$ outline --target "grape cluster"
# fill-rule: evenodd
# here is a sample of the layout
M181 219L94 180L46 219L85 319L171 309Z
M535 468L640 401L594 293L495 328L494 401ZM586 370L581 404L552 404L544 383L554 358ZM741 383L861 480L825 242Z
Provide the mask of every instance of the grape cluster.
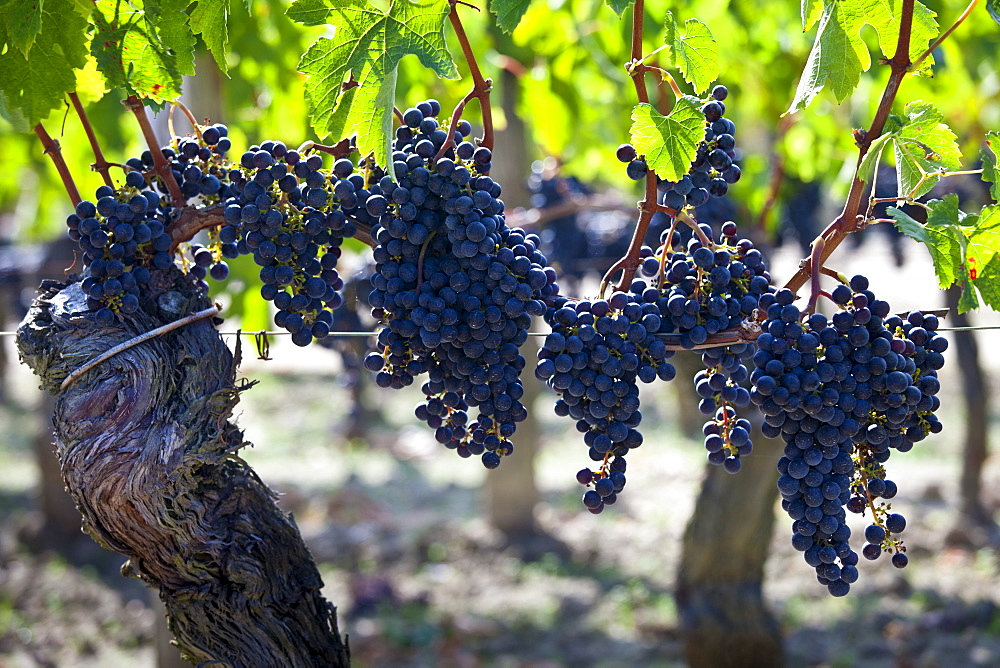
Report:
M702 361L706 368L697 372L694 379L696 393L701 399L698 409L709 418L703 428L704 442L710 464L723 465L727 472L735 474L741 469L741 457L752 453L753 445L750 437L751 423L747 419L738 417L736 408L744 408L750 404L750 393L743 385L748 378L749 374L743 360L753 350L746 343L709 349L702 354Z
M597 470L583 469L576 475L579 483L594 486L583 495L583 503L594 514L615 502L625 483L625 457L630 450L641 445L638 381L671 380L675 375L675 368L667 360L673 355L659 335L662 323L654 289L648 301L633 293L615 292L608 300L574 301L559 297L547 311L545 319L552 329L539 353L536 376L554 389L561 397L555 404L556 415L573 417L589 451L590 459L599 463Z
M403 125L397 128L390 175L383 175L367 189L345 187L349 167L334 168L340 179L334 186L334 197L354 198L371 224L376 266L368 302L382 327L377 338L378 350L367 355L365 364L381 387L402 388L426 371L429 379L421 386L427 400L416 407L416 415L434 429L436 440L465 457L479 455L487 468L494 468L514 450L510 438L527 413L520 401L524 391L519 376L526 363L518 348L526 340L531 317L545 314L545 300L557 293L556 275L539 249L538 236L506 227L500 185L486 174L491 166L491 150L468 141L472 126L461 120L450 130L436 119L441 110L437 101L427 100L403 112ZM476 420L470 420L470 408L477 408Z
M673 250L675 239L665 239L656 253L644 259L639 269L644 276L656 279L662 293L658 302L661 306L661 316L672 326L662 331L679 334L680 345L687 349L703 344L710 335L736 326L756 309L761 295L770 291L770 277L762 255L748 239L737 239L737 225L731 221L722 225L719 243L708 246L697 236L690 238L685 251ZM710 225L701 222L699 227L705 238L710 240L714 233Z
M940 425L932 415L938 404L935 372L943 363L944 343L932 343L921 350L919 371L917 345L909 336L913 331L924 345L939 339L926 330L926 318L917 314L905 329L900 318L889 317L889 304L875 299L864 276L855 276L848 285L838 286L830 295L841 308L831 319L817 312L803 319L789 289L762 296L759 305L767 314L754 357L751 398L765 416L764 435L782 438L787 445L778 465L782 506L793 520L793 545L817 571L818 580L835 596L845 595L857 578L858 555L850 546L844 507L859 514L871 510L873 526L865 533L869 543L862 552L868 558L877 558L883 550L894 552L892 561L898 568L906 565L905 549L896 535L905 527L905 520L876 499L892 499L897 486L886 478L884 465L893 449L904 451Z
M762 295L771 291L769 274L761 254L748 239L738 239L736 223L729 221L722 225L718 242L708 246L697 236L691 237L684 251L676 250L678 239L665 237L657 251L644 258L640 269L645 277L654 278L659 286L657 301L664 324L660 332L679 334L679 344L687 350L705 343L710 335L735 327L754 312ZM731 473L737 473L741 466L740 457L752 451L749 421L738 417L736 409L749 406L749 392L744 386L750 375L742 359L753 352L746 343L707 349L701 356L706 369L698 372L694 378L695 390L701 399L699 408L708 418L703 430L709 462L723 465ZM713 229L702 222L699 227L704 239L712 240Z
M240 166L228 172L234 195L225 200L223 212L225 223L217 232L221 255L227 258L249 253L260 268L261 296L276 305L275 324L290 332L293 344L303 346L327 336L333 322L333 311L342 304L343 281L337 270L343 239L354 235L358 228L351 215L357 213L356 198L337 197L336 183L345 163L351 167L345 177L362 189L365 177L353 173L353 163L345 158L337 162L332 171L323 169L323 158L317 154L305 156L277 141L266 141L241 155Z
M696 207L706 204L710 198L719 198L727 194L729 185L737 182L741 175L740 167L734 162L736 157L734 136L737 126L729 119L724 117L726 107L724 101L728 96L728 89L722 85L716 85L712 91L710 100L704 104L701 110L705 118L705 137L698 145L696 158L692 163L688 173L675 183L658 179L657 188L661 196L661 203L678 212L687 206ZM621 162L627 163L626 172L630 179L639 180L645 178L648 168L645 158L637 153L631 144L623 144L617 149L616 156Z
M145 176L154 166L151 151L145 151L140 158L131 158L126 162L127 172L124 185L117 189L105 185L97 188L95 201L81 201L67 220L70 238L77 242L83 254L86 275L81 285L98 322L104 325L112 325L116 313L131 314L139 308L140 288L148 282L152 272L173 266L172 240L166 228L171 219L172 206L163 194L167 191L159 176ZM212 200L225 195L228 188L223 173L225 153L229 146L226 126L216 125L206 129L202 144L192 139L181 140L176 148L168 147L161 150L184 195ZM204 255L196 254L190 273L197 279L205 278L207 266L218 265L215 257L206 265ZM228 266L212 266L213 276L228 276Z

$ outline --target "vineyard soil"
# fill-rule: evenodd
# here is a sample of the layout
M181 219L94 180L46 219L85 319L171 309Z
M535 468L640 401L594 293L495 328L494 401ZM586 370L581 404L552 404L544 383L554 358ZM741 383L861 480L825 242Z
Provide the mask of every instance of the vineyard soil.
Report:
M348 401L333 358L316 349L306 357L279 341L271 348L272 362L247 361L241 374L262 382L242 397L240 423L259 446L242 454L283 497L281 505L294 514L321 567L328 599L338 602L356 665L637 666L683 666L681 629L671 592L682 533L704 468L702 445L677 431L673 388L659 385L647 399L647 443L636 453L628 500L598 517L580 512L577 486L566 463L586 457L578 440L551 412L552 396L544 391L536 408L543 421L544 439L539 462L539 524L566 547L569 559L548 555L529 561L530 546L504 546L480 517L480 485L486 471L443 450L412 416L413 392L377 394L385 421L373 424L369 442L341 444L341 420ZM1000 569L992 549L970 552L944 543L956 510L962 416L947 395L941 418L951 429L889 466L902 487L896 505L911 521L906 537L912 562L903 572L885 562L867 563L854 596L835 600L815 585L813 572L788 545L786 526L777 522L764 588L785 631L789 665L871 666L996 665L1000 662ZM0 556L0 666L153 666L153 615L147 593L115 573L116 555L110 569L74 568L61 559L40 561L17 545L16 530L28 520L33 480L28 430L35 380L24 367L16 369L14 400L1 411L0 494L3 541ZM897 273L882 242L868 244L844 263L843 270L884 268L871 278L898 309L940 306L911 301L934 291L915 288L928 279L913 267ZM988 464L984 489L1000 490L1000 466ZM988 509L1000 508L1000 492L989 492ZM954 368L947 368L944 384L958 388ZM1000 324L996 314L983 314L978 323ZM1000 360L990 359L992 378L999 378ZM778 263L776 275L787 275L790 265Z

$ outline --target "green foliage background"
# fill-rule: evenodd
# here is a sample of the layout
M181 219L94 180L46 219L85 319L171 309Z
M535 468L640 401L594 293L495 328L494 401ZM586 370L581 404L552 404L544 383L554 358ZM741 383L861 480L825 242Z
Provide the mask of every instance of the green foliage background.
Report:
M229 124L236 149L270 137L294 144L315 137L313 127L331 127L310 117L308 79L296 71L300 57L317 39L337 36L332 26L297 23L286 13L293 3L276 0L178 2L174 0L99 0L96 10L108 20L132 21L127 43L145 47L140 58L133 52L115 69L116 50L107 45L107 32L76 30L91 5L83 0L46 0L41 21L32 24L27 2L0 0L0 91L20 85L33 110L42 109L57 82L35 73L26 82L11 82L17 57L35 65L40 49L58 52L52 68L64 61L80 67L75 82L110 160L122 160L141 151L139 132L118 103L130 91L162 101L182 86L191 69L216 81L221 102L216 119ZM772 165L781 162L789 178L821 181L832 199L845 194L857 154L850 129L869 124L887 74L885 66L858 73L858 89L838 105L842 82L818 91L808 110L782 118L783 113L803 100L796 96L797 81L810 59L817 28L804 33L800 3L789 0L768 3L766 12L756 0L649 0L645 5L644 54L676 41L689 18L703 21L715 37L720 81L729 87L728 114L738 124L744 178L731 191L750 220L763 208ZM529 124L536 157L557 156L566 171L588 182L638 191L614 161L613 150L629 138L635 95L623 65L630 59L630 20L617 17L632 5L625 0L495 0L478 12L463 6L460 13L485 75L497 79L501 67L512 71L521 90L519 111ZM934 56L932 79L907 78L895 113L904 114L903 103L917 98L935 107L959 139L965 169L977 159L985 131L1000 128L1000 79L996 70L1000 32L984 11L964 23ZM60 233L68 204L59 181L11 96L0 95L0 148L5 162L0 174L0 236L17 240L44 239ZM450 107L472 86L452 29L443 30L461 79L438 79L417 56L398 54L396 105L402 108L432 95ZM78 119L57 103L42 122L60 142L85 196L100 183L85 167L91 159ZM301 0L292 13L316 18L355 7L386 11L403 8L406 0ZM858 29L856 18L846 21L850 50L869 48L873 62L880 56L879 43L894 41L869 26ZM874 0L807 0L805 6L812 19L836 6L859 11ZM926 2L941 24L948 25L967 5L963 0ZM668 112L674 97L666 85L652 88L653 105ZM669 67L681 48L658 51L648 62ZM44 29L60 11L67 18L57 35ZM186 7L190 33L177 27L181 9ZM674 70L684 93L697 92ZM195 99L188 102L197 116L205 116ZM470 103L467 114L474 122L478 107ZM447 64L438 63L439 74L450 74ZM71 38L58 45L53 35ZM419 0L429 7L439 0Z

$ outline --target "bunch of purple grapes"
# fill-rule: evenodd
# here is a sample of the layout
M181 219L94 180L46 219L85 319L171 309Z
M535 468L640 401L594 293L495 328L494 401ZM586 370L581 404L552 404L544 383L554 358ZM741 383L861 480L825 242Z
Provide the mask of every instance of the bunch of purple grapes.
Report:
M163 181L151 171L154 165L151 151L145 151L140 158L130 158L125 164L128 170L123 185L117 189L104 185L97 189L94 201L82 200L67 220L69 237L77 242L85 260L82 287L97 321L103 325L112 325L117 314L130 314L139 310L143 287L147 284L153 272L174 267L174 244L168 227L173 219L174 210ZM226 125L214 125L203 130L200 140L192 138L179 139L175 146L161 149L182 192L186 197L199 198L206 204L216 203L230 193L225 172L225 154L229 147ZM222 279L228 276L228 268L222 258L210 253L207 257L196 250L188 271L192 278L202 282L210 268L214 278Z
M557 415L574 418L591 460L597 464L596 470L585 468L576 475L581 484L594 487L584 494L583 503L594 514L615 502L625 483L626 454L641 444L638 381L671 380L676 374L675 368L667 360L673 355L660 336L662 321L656 301L646 301L632 293L616 292L608 300L574 301L559 297L546 313L546 322L553 328L541 349L535 373L561 396L554 406Z
M526 363L518 348L526 341L532 316L545 314L545 301L557 293L556 275L539 249L539 237L506 226L500 185L486 174L491 167L491 151L470 141L471 126L462 119L451 129L436 119L442 108L434 99L404 111L403 124L396 131L391 175L371 178L364 188L349 187L350 164L334 165L340 179L334 186L334 198L349 198L370 220L376 265L369 302L382 328L377 336L377 350L366 357L365 364L381 387L399 388L412 384L416 377L427 372L428 380L421 386L427 400L416 407L416 415L434 429L436 440L464 457L480 456L486 468L494 468L514 450L510 438L528 412L520 401L524 391L519 376Z
M728 96L728 89L720 84L713 88L710 100L703 105L701 110L705 118L705 137L698 145L696 158L692 163L688 173L675 183L658 179L657 187L661 197L661 203L678 212L687 206L698 207L708 202L710 197L720 198L727 194L729 185L737 182L741 175L740 167L735 163L736 156L734 135L737 127L731 120L724 117L726 106L724 101ZM616 156L621 162L627 163L626 172L630 179L639 180L645 178L649 168L643 156L637 154L636 150L631 144L623 144L617 149Z
M893 498L897 486L886 478L884 465L893 449L905 451L940 426L933 412L938 408L936 372L941 366L946 342L933 334L937 318L914 313L905 325L899 317L889 317L890 306L872 295L864 276L854 276L849 285L838 286L830 295L841 309L830 319L819 313L802 316L789 289L762 297L760 304L767 314L754 358L751 399L765 415L764 435L782 438L787 445L778 465L782 505L793 521L793 546L804 553L805 561L816 568L819 581L835 596L845 595L857 578L858 555L850 546L844 508L859 513L871 512L872 525L866 530L865 557L875 559L884 551L893 552L892 563L901 568L908 562L898 534L905 528L905 520L878 500Z

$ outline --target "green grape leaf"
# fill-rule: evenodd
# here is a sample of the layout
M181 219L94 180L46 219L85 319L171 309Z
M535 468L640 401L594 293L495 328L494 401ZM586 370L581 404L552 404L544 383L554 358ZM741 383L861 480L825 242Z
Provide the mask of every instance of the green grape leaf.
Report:
M819 20L822 15L824 7L824 0L801 0L800 7L802 19L802 26L803 32L807 31Z
M880 160L881 156L887 145L893 138L893 133L885 133L872 142L867 151L858 170L858 178L866 182L870 182Z
M943 121L943 115L929 103L917 101L906 104L904 112L906 118L898 132L893 135L899 190L901 196L916 198L926 194L941 179L941 172L958 170L961 166L961 155L955 135Z
M963 293L959 306L961 313L978 307L980 296L985 304L996 310L1000 310L1000 205L988 205L977 214L966 214L958 208L958 195L950 194L939 200L927 202L928 212L927 223L923 225L898 209L890 208L889 213L895 220L897 228L903 233L926 245L933 261L940 288L946 288L956 283L963 285Z
M47 0L42 6L41 27L35 36L27 56L20 49L13 46L14 42L11 32L15 25L9 21L9 10L15 6L10 4L0 7L0 116L6 119L19 131L26 131L44 119L55 109L63 104L66 93L74 90L76 83L75 70L83 68L87 62L86 9L72 0Z
M958 217L958 200L956 195L948 195L945 200L935 200L930 203L932 210L928 217L928 224L924 226L900 209L891 206L887 211L895 221L895 225L901 233L926 245L931 256L940 287L944 289L950 286L958 280L963 262L963 234L956 228ZM956 221L951 224L941 222L952 218ZM938 219L936 224L929 221Z
M887 58L893 56L898 36L902 0L822 0L822 13L818 9L818 0L803 0L801 5L804 29L809 29L818 19L819 25L817 36L787 114L806 108L829 81L836 100L841 103L859 83L861 71L867 71L871 65L871 59L867 45L861 35L862 26L871 25L877 31L882 54ZM915 2L910 43L910 59L916 59L925 50L930 40L938 35L938 27L935 13L919 2ZM929 75L933 62L929 56L915 73Z
M663 42L669 48L665 49L670 56L665 63L668 67L676 64L673 54L678 38L678 29L676 21L671 11L667 11L665 16L664 25L665 32Z
M42 28L42 22L43 8L41 0L15 0L0 11L0 15L8 27L8 40L26 56Z
M190 5L190 0L145 0L144 7L149 22L155 31L163 50L173 53L178 62L178 68L187 73L194 74L194 52L197 41L188 24L189 18L184 10Z
M1000 0L987 0L986 4L986 8L988 12L993 19L997 24L1000 24Z
M187 5L183 1L173 0L147 3L147 11L137 10L119 0L98 0L93 15L95 30L90 49L99 69L111 87L123 87L143 97L159 101L175 99L180 96L184 75L194 74L194 37L187 28L183 11Z
M458 71L447 48L443 30L450 8L449 0L390 0L384 11L365 0L326 0L325 20L335 27L334 38L321 38L302 56L298 70L307 75L306 92L311 111L312 124L318 133L339 139L356 134L356 143L363 156L373 152L379 165L388 165L396 75L399 62L406 55L416 55L424 65L444 78L458 78ZM303 16L314 22L321 11L316 0L299 1L288 10L292 18Z
M286 15L294 21L307 26L319 26L324 25L333 17L333 10L331 4L326 0L295 0L286 12Z
M698 19L687 19L684 24L684 36L676 37L676 28L671 31L675 36L672 44L676 62L685 79L694 86L695 92L702 92L716 79L719 73L718 53L715 40L707 25ZM668 12L668 22L672 22L672 17Z
M996 254L989 262L983 271L979 273L979 278L973 282L979 294L987 305L994 310L1000 310L1000 254Z
M623 15L624 11L630 7L633 4L634 0L605 0L605 3L620 17Z
M966 270L967 276L973 283L986 303L992 308L1000 310L1000 288L997 284L1000 280L1000 272L996 271L1000 261L997 256L1000 251L1000 205L991 205L983 208L976 220L974 228L963 228L967 234L967 240L965 252Z
M685 96L676 100L674 107L666 117L649 104L642 103L635 106L632 112L631 142L639 154L644 155L648 166L664 180L677 181L689 171L690 165L696 157L698 143L704 138L705 116L700 112L701 100L693 96Z
M502 31L509 34L517 27L530 5L532 0L491 0L490 5L490 9L496 16L498 25Z
M978 309L980 305L976 292L972 285L970 280L966 279L962 282L962 293L959 300L958 307L959 313L964 313L969 311Z
M228 67L226 57L228 41L228 19L230 12L230 0L200 0L190 14L190 28L193 33L200 35L206 46L212 54L221 71L228 76Z
M990 195L996 201L1000 201L1000 168L998 170L997 159L1000 154L1000 133L994 131L987 133L985 141L989 150L984 149L980 151L983 165L983 180L991 184L990 189Z

